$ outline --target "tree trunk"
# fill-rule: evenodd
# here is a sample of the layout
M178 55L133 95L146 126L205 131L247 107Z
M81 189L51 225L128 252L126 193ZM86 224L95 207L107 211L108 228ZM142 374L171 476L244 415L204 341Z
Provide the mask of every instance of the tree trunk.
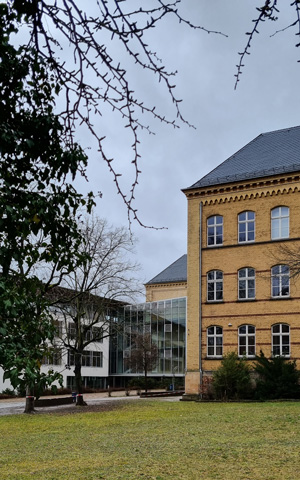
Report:
M146 365L144 370L145 378L145 393L149 392L148 391L148 384L147 371L147 367Z
M76 405L79 406L85 406L87 405L83 398L82 380L81 373L81 360L82 356L81 353L75 353L75 367L74 371L75 375L76 393L77 393L76 400Z
M34 389L27 386L26 389L26 397L25 408L24 413L29 414L35 413L34 406Z

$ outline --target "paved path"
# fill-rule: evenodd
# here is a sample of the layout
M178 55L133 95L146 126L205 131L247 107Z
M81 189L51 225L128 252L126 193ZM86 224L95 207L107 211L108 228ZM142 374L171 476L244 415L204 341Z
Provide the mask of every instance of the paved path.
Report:
M115 396L108 397L107 393L101 393L85 394L84 399L88 405L99 405L102 403L124 401L144 401L149 399L145 398L141 398L136 395L125 396L125 392L118 392L118 396L114 393ZM3 416L15 414L20 414L24 412L25 402L25 398L14 398L12 399L0 399L0 417ZM36 412L44 413L48 412L53 411L58 408L61 409L67 409L74 406L72 403L68 405L61 405L57 407L56 406L38 407ZM156 397L150 398L150 400L174 402L179 401L181 397L173 396L175 397ZM41 397L44 398L55 398L53 397Z

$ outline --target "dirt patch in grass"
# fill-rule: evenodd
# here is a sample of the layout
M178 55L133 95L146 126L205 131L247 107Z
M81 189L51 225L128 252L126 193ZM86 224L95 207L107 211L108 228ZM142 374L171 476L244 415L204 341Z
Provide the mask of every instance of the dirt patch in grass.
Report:
M102 401L101 403L94 405L81 406L71 405L63 407L59 406L51 409L45 408L37 408L35 412L39 413L53 415L69 415L89 413L94 413L107 412L111 411L118 410L125 408L133 402L126 400L118 400L117 402L109 401Z

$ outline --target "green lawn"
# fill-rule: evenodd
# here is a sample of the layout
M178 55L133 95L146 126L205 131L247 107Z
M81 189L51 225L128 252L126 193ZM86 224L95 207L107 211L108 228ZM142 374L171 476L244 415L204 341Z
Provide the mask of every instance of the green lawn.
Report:
M298 480L300 476L300 403L209 404L205 403L142 401L131 403L117 410L98 413L83 413L70 415L38 415L32 416L20 415L0 418L0 480L25 480L34 478L43 480L154 479L158 480L175 479L208 480L212 479L229 480Z

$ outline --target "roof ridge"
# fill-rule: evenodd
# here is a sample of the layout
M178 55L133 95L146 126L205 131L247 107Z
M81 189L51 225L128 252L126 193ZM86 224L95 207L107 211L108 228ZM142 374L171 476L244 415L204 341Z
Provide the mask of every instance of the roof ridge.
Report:
M267 135L281 132L295 129L300 127L300 125L296 125L292 127L289 127L281 129L261 133L261 135Z
M257 140L260 136L265 135L263 134L259 134L258 136L253 139L245 145L238 150L233 154L218 165L212 170L205 175L205 176L201 178L201 181L206 179L205 178L209 175L211 175L214 171L233 158L247 147L253 142ZM199 180L196 182L191 186L183 189L184 190L191 188L193 188L199 181Z

